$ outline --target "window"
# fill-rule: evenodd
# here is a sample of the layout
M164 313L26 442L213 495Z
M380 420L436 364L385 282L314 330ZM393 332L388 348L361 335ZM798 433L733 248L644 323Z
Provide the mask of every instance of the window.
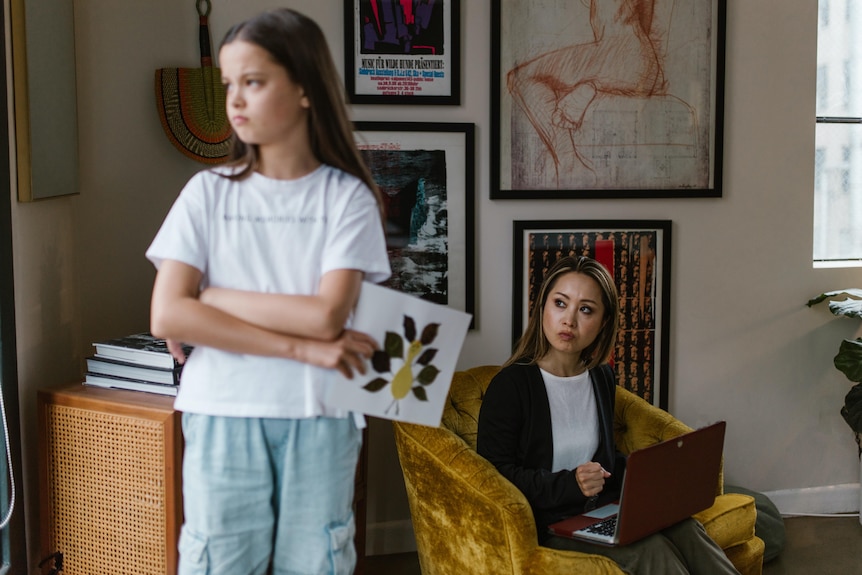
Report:
M861 11L851 9L851 4L857 0L819 0L817 59L817 76L814 203L814 229L813 258L815 266L850 265L862 265L862 93L856 87L862 77L862 55L857 38L862 31Z

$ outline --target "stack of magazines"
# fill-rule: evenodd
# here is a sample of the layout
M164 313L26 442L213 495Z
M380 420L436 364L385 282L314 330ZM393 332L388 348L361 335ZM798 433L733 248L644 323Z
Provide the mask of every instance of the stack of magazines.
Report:
M141 391L173 396L177 396L182 367L169 353L166 341L155 337L146 332L94 343L95 355L86 358L87 370L85 384L102 387ZM192 351L191 346L183 346L186 357Z

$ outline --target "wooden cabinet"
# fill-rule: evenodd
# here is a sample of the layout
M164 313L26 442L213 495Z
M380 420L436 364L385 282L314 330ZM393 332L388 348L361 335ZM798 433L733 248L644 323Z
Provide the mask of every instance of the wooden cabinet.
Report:
M64 557L64 573L79 575L175 575L178 560L177 543L182 520L181 460L182 444L180 413L173 410L173 397L130 391L104 389L77 384L63 388L39 390L37 400L39 435L40 525L40 558L61 550ZM365 548L366 470L367 448L364 441L356 476L355 497L357 575L363 572Z
M77 575L131 574L174 575L177 567L177 542L182 519L181 490L181 466L182 448L180 414L172 409L173 398L144 393L96 388L78 384L64 388L39 391L37 401L39 433L39 454L41 558L59 550L64 555L64 572Z

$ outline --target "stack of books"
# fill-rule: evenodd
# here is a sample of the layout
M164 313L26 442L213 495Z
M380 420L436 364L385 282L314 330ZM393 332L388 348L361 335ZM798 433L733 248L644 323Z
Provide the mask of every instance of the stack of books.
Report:
M169 353L166 341L155 337L146 332L94 343L95 355L86 358L87 368L85 384L108 388L124 389L176 396L178 391L182 367ZM183 346L186 357L192 351L192 346Z

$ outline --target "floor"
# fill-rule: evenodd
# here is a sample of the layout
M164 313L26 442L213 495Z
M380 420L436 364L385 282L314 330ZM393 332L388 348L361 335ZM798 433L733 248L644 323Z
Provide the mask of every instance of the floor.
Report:
M862 575L862 527L857 516L842 517L789 517L785 519L787 543L784 549L778 557L764 565L763 575ZM416 553L367 557L366 575L421 575Z
M421 575L417 554L415 553L401 553L403 554L382 555L370 556L366 558L365 571L364 575Z
M805 574L818 575L862 575L862 527L857 516L835 518L819 517L785 517L785 523L787 542L785 548L777 558L764 565L763 575L801 575Z

